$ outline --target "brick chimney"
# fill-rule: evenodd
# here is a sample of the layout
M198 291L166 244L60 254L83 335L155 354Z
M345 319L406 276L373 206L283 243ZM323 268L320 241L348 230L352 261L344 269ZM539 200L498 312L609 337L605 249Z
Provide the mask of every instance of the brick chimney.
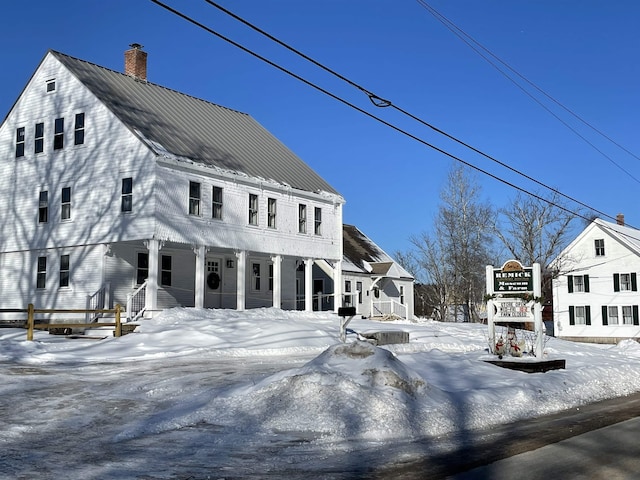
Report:
M136 43L130 45L131 49L125 51L125 74L140 80L147 81L147 53L142 50L143 46Z
M624 226L625 224L624 214L619 213L616 217L616 223L619 225Z

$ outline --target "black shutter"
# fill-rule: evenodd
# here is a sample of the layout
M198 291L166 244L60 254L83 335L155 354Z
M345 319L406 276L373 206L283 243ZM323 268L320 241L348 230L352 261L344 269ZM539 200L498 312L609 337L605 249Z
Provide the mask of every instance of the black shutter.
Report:
M620 290L620 278L619 274L615 273L613 277L614 283L614 292L619 292Z
M585 292L589 292L589 275L584 275L584 290Z
M585 306L585 321L586 325L591 325L591 321L590 306Z
M573 291L573 277L572 275L568 275L567 278L568 289L568 293L572 293Z
M637 291L637 274L635 273L631 273L631 287L632 291Z
M608 307L604 305L601 307L602 311L602 324L603 326L607 326L608 324Z
M573 306L569 306L569 324L571 325L575 325L575 317L574 308Z
M638 306L636 305L635 305L632 307L633 311L633 324L637 326L638 325L640 325L639 316Z

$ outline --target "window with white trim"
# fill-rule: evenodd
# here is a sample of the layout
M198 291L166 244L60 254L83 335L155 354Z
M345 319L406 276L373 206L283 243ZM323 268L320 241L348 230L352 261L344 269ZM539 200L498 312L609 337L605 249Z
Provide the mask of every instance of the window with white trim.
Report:
M122 179L121 188L121 212L126 213L132 212L132 199L132 190L133 188L132 177L127 177Z
M43 257L38 257L37 265L37 269L36 288L39 289L46 289L46 278L47 264L47 260L46 256L41 256Z
M267 198L267 224L269 228L276 229L276 198Z
M172 286L172 257L169 255L161 255L161 286Z
M617 273L613 274L613 280L614 292L637 291L637 274L634 272L630 273Z
M252 266L252 284L253 290L258 291L261 289L261 265L258 263L253 263Z
M74 134L74 145L79 145L84 144L85 124L85 113L79 113L75 115Z
M253 225L258 225L258 195L254 194L249 194L248 224Z
M15 154L16 158L23 157L25 153L25 127L18 127L16 130L16 137Z
M344 306L351 306L352 301L351 289L352 285L350 280L345 280L345 285Z
M197 182L191 181L189 183L189 214L192 215L199 216L201 213L200 205L201 207L201 184Z
M137 256L136 279L136 284L141 285L145 282L148 277L149 269L149 258L147 252L138 252Z
M307 225L306 227L307 219L307 206L304 204L299 204L298 207L298 232L301 233L306 233L307 231Z
M314 234L317 235L321 235L322 231L321 226L322 228L322 209L319 207L315 207L314 210Z
M70 257L67 253L67 255L61 255L60 258L59 283L59 287L62 288L69 287L70 283Z
M71 187L63 187L61 193L61 220L71 220Z
M38 223L48 223L48 212L49 208L48 195L48 191L40 191L39 196L38 219Z
M56 83L55 79L50 79L46 81L46 92L49 93L54 92L56 89Z
M217 219L222 219L223 209L223 188L216 186L212 186L212 218Z
M605 250L604 239L596 239L594 240L595 250L595 256L604 256L605 254Z
M64 118L56 118L54 124L54 141L53 146L54 150L58 150L63 149L64 145Z
M40 122L35 124L34 145L34 153L38 154L44 152L44 123Z

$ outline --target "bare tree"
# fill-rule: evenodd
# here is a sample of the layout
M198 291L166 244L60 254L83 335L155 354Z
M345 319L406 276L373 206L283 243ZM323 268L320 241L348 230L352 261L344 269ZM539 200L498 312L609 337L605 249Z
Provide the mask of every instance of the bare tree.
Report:
M478 318L476 306L483 301L485 286L484 272L486 266L490 261L492 238L489 234L492 228L493 210L489 204L480 202L481 191L478 184L463 166L455 165L449 173L447 184L440 194L441 202L435 221L433 233L413 236L410 240L414 248L412 254L402 258L410 258L419 269L422 281L430 286L428 301L433 309L433 316L439 320L455 319L462 318L466 321L474 321Z

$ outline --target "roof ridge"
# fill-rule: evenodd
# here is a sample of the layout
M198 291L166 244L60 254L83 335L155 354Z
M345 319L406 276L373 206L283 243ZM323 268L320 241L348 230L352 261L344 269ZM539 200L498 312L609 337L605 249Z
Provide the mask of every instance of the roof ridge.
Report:
M103 66L93 62L76 57L51 49L48 51L57 56L65 57L75 61L87 64L130 79L139 83L150 85L150 86L160 88L167 91L202 102L240 114L245 115L250 117L250 114L203 99L157 83L144 80L137 79L117 70Z

